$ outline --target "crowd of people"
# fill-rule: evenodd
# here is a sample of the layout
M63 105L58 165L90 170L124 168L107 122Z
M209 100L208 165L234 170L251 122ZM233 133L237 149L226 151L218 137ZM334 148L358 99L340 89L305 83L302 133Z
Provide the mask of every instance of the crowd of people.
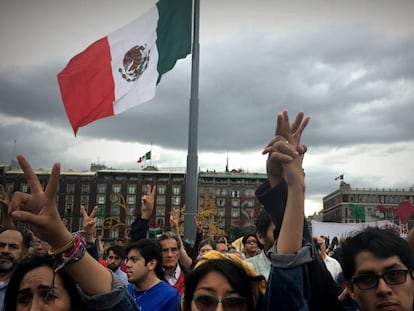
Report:
M341 241L337 258L330 252L325 236L312 236L304 216L305 184L303 161L307 148L301 141L302 134L310 119L300 112L291 125L287 110L278 113L274 136L264 148L268 180L256 190L256 196L265 209L256 220L256 232L241 237L238 248L224 236L216 239L203 235L202 224L195 220L196 238L191 248L179 234L179 216L175 210L170 215L170 229L154 239L148 239L149 222L153 214L156 186L148 185L146 193L142 198L140 212L131 226L128 245L115 244L106 246L96 234L96 207L89 212L82 206L83 231L69 232L58 212L56 201L60 170L60 163L53 164L49 181L44 189L24 156L18 155L17 160L25 175L30 192L8 194L1 184L2 227L0 231L0 310L86 310L199 311L228 310L236 311L265 310L413 310L414 300L414 233L410 232L407 241L391 230L371 228L353 234ZM16 229L15 221L26 224L25 232Z

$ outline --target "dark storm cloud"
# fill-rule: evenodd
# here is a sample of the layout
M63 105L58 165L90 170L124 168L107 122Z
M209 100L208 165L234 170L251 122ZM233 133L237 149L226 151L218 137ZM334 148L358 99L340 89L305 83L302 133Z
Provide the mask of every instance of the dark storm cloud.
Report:
M410 34L400 37L389 37L362 24L350 25L341 24L307 31L277 32L268 33L252 31L236 32L227 40L210 41L201 45L199 132L199 145L201 151L242 151L260 148L272 135L277 111L287 107L293 114L302 109L313 118L305 136L308 144L316 146L342 146L366 143L412 140L412 118L407 112L413 104L414 94L408 90L413 88L414 35ZM78 135L82 137L115 139L129 142L154 143L166 148L187 149L188 113L190 90L190 55L163 77L155 98L120 115L100 120L80 129ZM71 129L62 104L55 76L63 67L64 63L28 68L2 69L0 73L0 114L41 122L71 133ZM16 136L32 141L31 153L36 153L46 141L35 130L22 124L11 128L2 128L2 135L9 135L8 143ZM360 79L351 80L351 74L361 70L367 71ZM48 137L53 137L53 133L43 133Z

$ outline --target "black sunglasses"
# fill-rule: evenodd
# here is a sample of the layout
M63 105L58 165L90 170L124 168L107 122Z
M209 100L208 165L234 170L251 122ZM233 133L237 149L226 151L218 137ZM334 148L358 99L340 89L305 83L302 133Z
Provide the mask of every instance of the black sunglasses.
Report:
M218 303L221 303L225 311L247 311L247 299L243 297L231 296L220 298L210 295L193 295L193 300L197 308L201 311L215 311L217 307Z

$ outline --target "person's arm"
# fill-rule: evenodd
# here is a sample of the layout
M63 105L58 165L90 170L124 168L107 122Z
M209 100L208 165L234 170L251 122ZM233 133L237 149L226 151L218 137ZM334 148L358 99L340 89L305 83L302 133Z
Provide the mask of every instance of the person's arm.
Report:
M25 222L30 224L33 232L41 239L48 242L51 246L51 252L60 255L59 250L67 249L63 246L71 246L73 239L73 235L68 231L60 217L56 204L56 193L58 186L60 171L60 163L55 163L52 169L51 176L44 192L37 177L27 161L22 155L18 155L17 159L27 179L27 182L30 188L30 194L19 192L15 193L9 206L9 212L14 220ZM111 291L113 278L111 273L86 252L83 256L81 251L77 256L79 260L65 264L64 267L68 273L80 287L85 294L90 296L94 295L107 293ZM62 257L54 259L59 260L63 258Z
M0 184L0 206L1 212L0 210L1 216L1 227L7 228L14 229L16 228L15 224L13 220L10 216L7 211L9 203L10 203L10 195L2 184Z
M190 269L193 260L189 257L185 249L179 230L179 210L172 208L171 210L170 217L169 222L170 220L170 225L171 231L175 233L180 242L181 246L179 252L179 260L181 264L186 270Z
M96 229L96 213L98 209L98 206L95 206L89 216L88 214L84 207L82 205L80 209L83 217L83 229L85 233L85 240L87 244L86 247L88 252L95 260L99 261L99 256L97 244L95 239Z
M135 242L147 237L147 233L149 229L149 220L151 219L154 207L155 198L156 190L156 186L151 187L150 185L147 185L147 193L141 197L141 213L139 213L134 221L131 225L130 235L131 239L131 242Z

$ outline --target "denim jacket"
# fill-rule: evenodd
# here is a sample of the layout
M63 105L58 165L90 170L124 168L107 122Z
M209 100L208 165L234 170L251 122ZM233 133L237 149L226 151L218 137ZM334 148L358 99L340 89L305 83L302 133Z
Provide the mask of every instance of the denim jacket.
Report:
M337 288L335 283L321 258L313 245L310 230L304 217L304 222L303 241L302 248L293 254L277 254L275 246L273 248L270 255L271 263L271 270L267 285L264 310L298 310L303 311L312 310L343 310L343 307L337 298ZM272 189L268 180L256 190L256 196L265 209L269 214L275 226L274 237L276 242L279 234L286 206L288 187L284 181Z
M113 279L112 284L112 291L104 294L99 294L91 296L88 296L82 292L82 290L78 287L79 292L82 299L88 307L88 310L95 311L140 311L134 300L127 290L125 286L120 279L115 276L111 270Z

